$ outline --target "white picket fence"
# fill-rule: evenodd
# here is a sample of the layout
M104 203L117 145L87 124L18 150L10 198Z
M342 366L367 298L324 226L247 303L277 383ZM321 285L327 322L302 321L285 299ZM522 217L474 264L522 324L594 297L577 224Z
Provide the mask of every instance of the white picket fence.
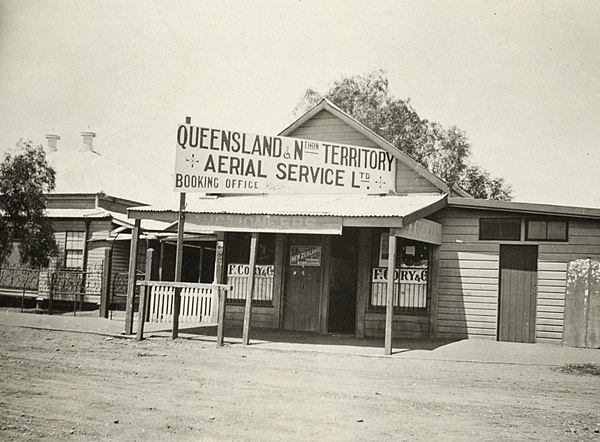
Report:
M227 290L222 285L191 283L178 283L163 281L139 281L137 285L146 286L149 291L148 299L149 313L148 322L169 323L173 322L173 302L176 289L180 289L181 301L179 319L179 323L195 323L207 325L214 325L218 324L219 292Z

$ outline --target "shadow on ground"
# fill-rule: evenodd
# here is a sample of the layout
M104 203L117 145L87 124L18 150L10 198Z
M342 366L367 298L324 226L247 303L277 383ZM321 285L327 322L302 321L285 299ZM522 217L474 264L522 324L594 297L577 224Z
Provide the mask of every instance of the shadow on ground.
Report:
M320 334L312 332L304 332L275 329L252 329L250 333L250 345L257 346L273 343L302 344L321 346L345 346L371 348L379 348L383 350L384 344L383 338L362 338L346 334ZM393 354L397 354L417 350L431 351L457 341L395 339L393 345L394 349ZM188 326L184 324L178 328L182 337L201 338L216 337L216 326L206 327ZM240 340L242 336L242 327L227 327L225 333L225 340L231 339ZM170 333L172 328L165 328L160 330L154 330L153 333Z

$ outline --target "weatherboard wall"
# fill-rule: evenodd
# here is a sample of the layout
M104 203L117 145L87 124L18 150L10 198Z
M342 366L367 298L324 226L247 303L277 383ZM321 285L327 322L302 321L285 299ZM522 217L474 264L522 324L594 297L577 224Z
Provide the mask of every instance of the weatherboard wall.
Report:
M533 218L525 214L447 208L435 215L435 219L443 225L443 243L440 248L439 271L435 323L436 337L444 339L483 338L496 340L498 319L500 244L538 245L536 324L536 342L561 343L563 330L567 267L569 261L585 257L600 258L600 222L569 218L569 242L505 241L479 241L479 218L484 217Z
M293 137L358 146L371 147L379 147L376 143L326 110L322 110L287 136ZM396 159L396 192L401 193L441 193L438 188L407 165Z
M111 224L110 220L87 220L89 224L88 232L87 265L86 271L89 272L87 284L88 288L94 287L94 291L99 291L97 282L94 278L100 279L104 257L104 251L108 244L107 240ZM59 256L54 258L49 270L52 270L63 267L63 263L66 239L66 235L68 231L86 232L86 220L78 219L53 219L52 224L55 231L54 235L59 249ZM40 279L39 287L37 295L43 298L49 298L49 282L47 276L43 275ZM99 302L99 295L93 294L84 296L82 301L92 303ZM65 300L72 301L73 297L59 294L54 294L53 300Z

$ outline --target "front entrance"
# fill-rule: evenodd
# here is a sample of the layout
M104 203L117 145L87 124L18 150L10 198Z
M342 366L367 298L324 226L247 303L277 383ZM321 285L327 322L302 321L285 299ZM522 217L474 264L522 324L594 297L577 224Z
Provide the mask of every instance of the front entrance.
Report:
M498 331L498 340L501 341L535 343L535 329L537 294L537 265L538 251L537 246L500 245L500 285Z
M331 243L330 297L328 319L328 332L355 333L356 320L357 271L358 261L358 228L344 228L342 236L332 236Z
M283 328L288 330L305 331L319 331L319 321L321 290L321 275L323 263L321 236L313 235L289 235L286 250L286 269L283 308Z

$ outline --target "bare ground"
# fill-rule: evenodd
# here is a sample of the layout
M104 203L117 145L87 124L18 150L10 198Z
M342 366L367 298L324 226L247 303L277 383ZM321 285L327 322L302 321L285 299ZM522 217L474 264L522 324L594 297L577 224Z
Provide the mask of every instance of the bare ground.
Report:
M196 340L153 338L141 342L95 335L30 329L0 325L0 440L430 440L600 440L600 377L546 365L501 364L403 358L366 357L349 354L265 350L234 345L218 349L211 343Z

